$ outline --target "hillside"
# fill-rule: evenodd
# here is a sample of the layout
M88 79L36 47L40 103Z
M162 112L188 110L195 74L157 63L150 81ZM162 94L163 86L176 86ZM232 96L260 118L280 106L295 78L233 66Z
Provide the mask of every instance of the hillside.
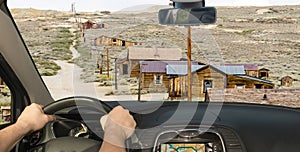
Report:
M300 87L300 72L299 68L300 60L300 6L275 6L273 7L218 7L218 20L215 25L198 27L192 27L193 47L193 53L192 58L200 62L213 64L236 63L249 63L256 64L261 68L268 68L271 72L271 80L277 85L279 85L279 80L284 76L290 76L295 80L294 87ZM157 24L157 12L153 11L161 7L154 7L146 9L152 11L125 12L118 12L106 15L95 13L80 13L77 17L86 18L93 20L99 20L109 26L103 29L97 29L87 30L85 34L86 41L80 44L86 50L100 50L100 53L105 53L103 47L91 47L90 45L94 39L102 35L120 38L127 40L141 42L146 46L169 47L179 47L183 50L186 50L186 29L184 28L161 26ZM71 25L72 28L76 28L76 24L66 22L73 15L67 12L43 11L31 9L31 11L17 9L13 11L18 24L22 31L32 31L30 34L22 32L28 44L32 44L29 48L33 54L37 52L43 52L51 50L46 42L41 42L40 37L49 42L52 34L54 36L52 28L55 25ZM121 48L120 49L110 53L110 57L117 57L125 49ZM40 53L39 56L47 54L48 53Z

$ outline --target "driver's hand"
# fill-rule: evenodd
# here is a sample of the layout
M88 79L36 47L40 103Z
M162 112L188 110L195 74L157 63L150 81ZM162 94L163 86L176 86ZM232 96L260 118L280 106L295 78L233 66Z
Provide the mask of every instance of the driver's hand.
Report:
M55 119L55 117L51 115L45 115L41 105L33 103L29 106L27 106L21 114L16 123L17 124L23 127L24 127L25 131L28 133L39 130L45 126L48 122L56 120Z
M117 106L109 113L104 124L105 124L104 129L104 140L109 143L121 147L125 146L124 145L124 141L132 135L136 126L136 123L132 116L133 115L130 115L129 111L120 106Z

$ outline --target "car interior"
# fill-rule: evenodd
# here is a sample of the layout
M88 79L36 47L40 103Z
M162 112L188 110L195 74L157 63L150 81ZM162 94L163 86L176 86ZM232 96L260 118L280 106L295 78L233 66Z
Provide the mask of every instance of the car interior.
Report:
M12 151L21 152L40 152L77 151L83 152L98 151L103 141L104 132L100 123L99 119L110 112L113 108L120 105L128 109L137 123L136 129L133 135L125 141L126 151L131 152L167 152L172 151L217 152L277 152L298 151L300 140L300 112L298 108L262 104L231 102L195 102L161 101L103 101L97 98L85 96L72 96L58 100L53 99L47 87L43 81L13 18L7 5L7 0L0 0L0 76L9 89L8 101L10 101L11 110L9 121L0 125L1 130L2 129L14 123L24 108L32 103L36 103L45 105L43 110L47 114L55 115L57 120L46 125L43 129L32 133L23 138Z

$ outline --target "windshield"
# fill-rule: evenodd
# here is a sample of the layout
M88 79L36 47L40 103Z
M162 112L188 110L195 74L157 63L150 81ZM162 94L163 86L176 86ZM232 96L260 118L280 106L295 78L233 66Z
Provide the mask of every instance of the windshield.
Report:
M132 100L155 101L201 101L242 102L300 107L299 101L300 93L300 73L299 69L300 59L300 2L291 0L283 1L224 1L220 2L207 0L205 6L216 7L217 13L216 23L205 25L180 26L159 24L158 17L159 10L173 7L168 0L160 1L137 1L133 0L121 1L52 1L45 0L41 2L8 0L8 5L39 72L52 96L56 100L71 96L86 96L95 97L104 101L123 101ZM189 53L191 53L191 62L189 62ZM190 34L191 46L189 42L189 30Z

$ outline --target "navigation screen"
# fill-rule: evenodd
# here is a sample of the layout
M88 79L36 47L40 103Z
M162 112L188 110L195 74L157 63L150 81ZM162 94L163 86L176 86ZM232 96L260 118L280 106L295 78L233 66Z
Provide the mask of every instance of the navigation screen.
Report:
M186 144L182 144L178 143L180 144L162 144L160 148L160 152L205 152L205 144L190 144L184 143Z

